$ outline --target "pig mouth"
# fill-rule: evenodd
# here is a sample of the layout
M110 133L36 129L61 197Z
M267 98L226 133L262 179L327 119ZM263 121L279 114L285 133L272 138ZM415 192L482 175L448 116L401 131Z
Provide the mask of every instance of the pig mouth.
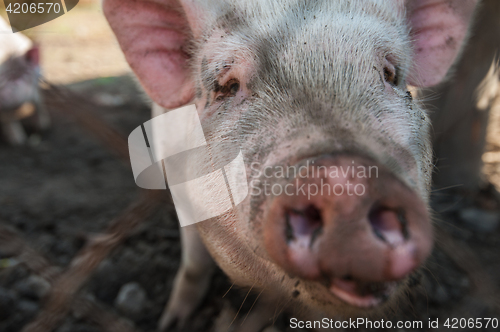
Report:
M364 308L371 308L380 305L389 299L390 295L394 292L397 287L397 282L367 282L356 280L351 277L346 277L342 278L335 278L333 279L329 288L330 292L343 301L353 306Z

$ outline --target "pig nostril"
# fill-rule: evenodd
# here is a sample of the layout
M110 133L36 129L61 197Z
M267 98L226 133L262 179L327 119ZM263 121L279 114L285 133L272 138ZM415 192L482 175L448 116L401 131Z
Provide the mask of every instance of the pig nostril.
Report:
M408 223L403 209L392 209L387 207L376 205L369 213L368 217L372 230L376 237L392 246L396 246L409 239Z
M304 216L310 220L315 223L321 223L322 218L321 217L321 213L315 206L311 205L310 205L305 209L304 214Z
M285 236L288 243L298 240L307 241L309 249L313 245L315 241L322 233L322 218L320 210L313 205L309 205L308 207L302 210L292 209L286 211L285 216L286 220L285 231Z

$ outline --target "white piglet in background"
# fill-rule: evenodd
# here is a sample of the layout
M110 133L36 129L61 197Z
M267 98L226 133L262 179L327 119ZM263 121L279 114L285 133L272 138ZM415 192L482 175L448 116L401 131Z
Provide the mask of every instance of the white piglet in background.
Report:
M408 92L407 85L428 88L442 81L462 48L477 0L347 0L325 1L281 0L228 1L222 0L186 1L176 0L106 0L103 5L105 14L131 66L145 90L156 103L156 113L192 103L196 105L208 146L213 149L212 160L198 160L199 164L213 163L215 169L228 162L241 148L251 191L243 202L227 213L182 229L183 260L170 299L160 323L161 328L184 322L194 311L207 290L215 261L236 284L262 292L260 307L252 312L240 330L256 332L268 324L278 301L301 316L309 318L365 316L384 312L403 295L410 276L426 259L431 251L433 240L428 204L432 165L428 115ZM307 170L324 169L312 176L284 175L278 171L294 167ZM376 170L372 177L352 172L331 173L323 170L349 169ZM326 192L315 190L323 186L340 190Z
M39 50L30 39L18 32L14 33L5 21L0 16L0 123L2 136L10 145L19 145L26 142L27 136L21 121L24 120L36 130L46 130L50 125L50 118L43 105L39 84L40 73Z

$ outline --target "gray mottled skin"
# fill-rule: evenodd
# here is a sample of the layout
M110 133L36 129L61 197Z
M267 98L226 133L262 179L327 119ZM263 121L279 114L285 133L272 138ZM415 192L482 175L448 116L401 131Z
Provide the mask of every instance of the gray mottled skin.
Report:
M407 11L413 3L398 0L304 1L297 0L263 1L186 1L181 4L171 1L154 1L155 6L161 4L180 21L186 16L191 30L185 34L185 25L174 27L181 42L166 46L167 51L181 49L183 55L174 62L185 68L187 78L172 71L171 63L165 65L165 75L171 75L172 82L162 81L145 63L150 53L134 46L138 40L124 21L127 12L136 13L139 7L137 2L120 3L108 0L104 4L104 10L132 67L147 91L157 103L156 115L164 108L174 108L190 102L196 103L208 142L214 139L232 140L235 148L242 148L250 183L258 174L249 166L255 162L261 166L294 165L306 159L324 155L350 153L365 156L383 166L414 191L423 202L428 202L432 164L432 154L429 139L429 120L423 109L407 90L408 81L434 82L430 75L414 70L418 61L434 56L445 63L444 74L453 60L441 55L462 42L449 35L445 44L431 47L432 52L422 57L422 44L414 44ZM177 319L184 320L195 308L206 288L208 263L202 263L208 255L199 242L200 235L208 250L222 269L239 285L263 291L263 295L296 308L298 313L311 317L327 317L371 314L381 308L368 311L346 306L342 301L330 297L321 283L303 280L289 275L271 259L262 244L263 232L262 225L271 197L249 195L237 208L219 217L183 229L183 264L177 277L174 291L161 323L164 328ZM475 1L461 0L457 2L435 1L445 12L456 13L466 22L471 10L463 12L454 7L458 2L469 8L474 7ZM266 323L260 322L248 327L244 331L257 331ZM387 69L395 76L388 79ZM431 67L428 72L437 72Z

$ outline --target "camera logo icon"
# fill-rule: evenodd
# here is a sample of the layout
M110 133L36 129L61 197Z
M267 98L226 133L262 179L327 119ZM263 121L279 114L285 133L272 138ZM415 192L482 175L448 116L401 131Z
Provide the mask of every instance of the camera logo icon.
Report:
M244 200L248 194L248 186L245 167L242 153L240 149L234 147L234 143L223 140L207 143L195 105L189 105L163 114L155 117L133 130L128 139L130 158L135 181L138 186L145 189L170 189L178 217L181 226L187 226L222 214L232 209Z

